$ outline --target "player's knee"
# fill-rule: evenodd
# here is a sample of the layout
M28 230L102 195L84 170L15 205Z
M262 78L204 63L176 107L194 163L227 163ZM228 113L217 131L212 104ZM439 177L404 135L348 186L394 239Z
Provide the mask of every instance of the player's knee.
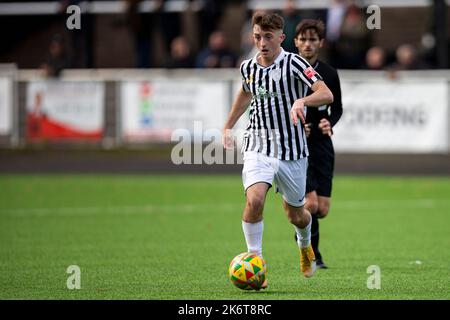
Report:
M248 198L247 197L247 202L246 204L248 212L252 214L253 215L257 216L261 215L263 210L264 204L264 197L252 196L254 197Z
M294 225L298 225L301 221L300 222L300 218L297 214L293 213L288 213L287 217L289 222Z
M309 216L306 211L301 210L300 212L298 209L292 209L287 212L287 217L289 222L294 225L296 226L303 227L306 225L307 225L307 215Z
M305 206L311 214L315 214L318 211L319 207L317 199L311 198L309 200L308 198Z
M316 213L320 219L324 218L328 215L329 211L329 205L324 205L319 207L317 213Z

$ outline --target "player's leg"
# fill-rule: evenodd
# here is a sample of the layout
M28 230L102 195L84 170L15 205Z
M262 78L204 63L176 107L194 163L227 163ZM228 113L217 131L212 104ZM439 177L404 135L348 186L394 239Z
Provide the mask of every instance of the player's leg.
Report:
M305 277L312 277L315 271L316 265L314 252L311 245L311 224L312 220L310 212L303 206L301 207L295 207L291 205L284 200L283 205L289 221L294 227L296 234L297 242L299 247L301 258L300 263L301 267L301 271Z
M308 192L306 196L306 202L305 206L311 214L312 221L311 224L311 244L314 251L317 262L317 267L321 268L321 261L322 261L320 252L318 247L319 245L319 229L318 214L317 214L319 206L318 197L316 191ZM308 190L308 185L307 188Z
M305 208L312 214L316 214L318 210L319 207L318 198L317 194L315 190L312 191L307 193L306 196L306 201Z
M243 157L244 163L242 174L243 183L246 196L246 205L242 217L242 226L246 241L248 252L252 252L256 253L262 257L262 239L264 226L263 221L263 212L266 195L268 190L272 184L275 171L268 157L256 152L245 152Z
M273 180L276 170L276 165L277 161L259 153L253 152L246 152L243 157L244 161L244 165L242 173L243 184L246 191L246 204L242 218L242 226L247 246L248 252L254 252L263 258L262 253L262 242L264 225L263 222L263 212L266 195L268 190L272 185ZM267 277L262 285L262 289L267 288L268 283Z
M247 246L248 252L252 252L256 253L262 257L262 239L264 226L263 221L263 212L266 195L270 185L264 182L252 184L246 191L246 204L242 218L242 226Z
M315 180L316 182L315 189L317 197L317 210L313 222L313 236L312 237L313 247L316 254L318 268L326 269L327 267L324 262L319 247L320 232L319 223L320 219L325 218L328 214L331 201L332 183L334 168L334 150L331 139L322 141L322 142L315 158L315 164L316 168L315 173Z
M310 245L311 235L310 231L311 221L311 214L304 206L300 207L295 207L289 204L283 199L283 207L290 223L293 225L297 232L297 238L300 243L300 247L306 247Z
M331 201L331 197L323 196L318 195L317 198L318 208L316 212L319 219L321 219L325 218L328 214L330 209Z
M311 244L316 258L316 262L317 268L322 269L328 269L327 265L323 261L322 256L319 249L319 242L320 238L319 227L319 219L324 218L327 214L329 210L330 201L329 197L318 196L316 191L312 191L306 194L306 202L305 206L311 214ZM297 235L294 236L297 242Z
M311 215L308 210L304 207L306 199L306 180L307 158L294 161L280 161L279 169L275 177L278 191L283 195L283 206L289 220L294 227L298 241L297 242L300 250L301 258L300 262L301 266L301 270L305 277L310 277L314 274L315 268L315 259L313 250L311 246Z
M325 218L328 214L330 206L331 201L330 197L321 196L317 196L317 202L318 204L317 208L318 208L313 217L312 228L312 244L317 260L317 267L323 269L327 269L328 267L324 262L321 254L319 250L319 242L320 238L319 227L319 219Z
M319 186L316 191L317 199L317 211L313 217L312 230L312 243L314 251L316 255L317 261L317 267L321 269L327 269L328 267L325 263L322 255L319 249L320 231L319 225L319 221L327 216L330 208L331 200L332 179L329 175L328 177L322 176L319 180Z
M312 220L311 221L311 243L316 259L318 267L321 260L321 256L318 247L318 241L319 237L318 228L318 218L316 214L318 210L318 197L316 191L318 187L317 174L316 172L317 170L314 164L310 162L313 160L309 157L309 163L307 171L306 194L306 199L305 208L310 212ZM295 234L295 241L298 242L297 232Z

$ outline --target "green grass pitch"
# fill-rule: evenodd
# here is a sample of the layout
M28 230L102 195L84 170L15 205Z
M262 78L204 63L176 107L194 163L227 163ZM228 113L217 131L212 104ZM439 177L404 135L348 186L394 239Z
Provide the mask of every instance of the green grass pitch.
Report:
M282 212L280 196L270 189L265 208L265 224L263 251L269 270L269 288L264 291L245 292L233 287L227 277L228 264L234 256L246 250L241 224L241 215L244 204L240 175L178 176L157 176L19 175L1 175L0 180L0 299L450 299L450 177L359 177L337 176L334 183L332 208L328 217L321 221L321 250L330 269L319 270L311 280L300 276L298 250L293 240L293 229ZM69 275L66 270L69 265L79 265L81 272L81 290L69 290L66 286ZM381 269L381 289L367 289L367 282L370 275L366 268L375 264Z

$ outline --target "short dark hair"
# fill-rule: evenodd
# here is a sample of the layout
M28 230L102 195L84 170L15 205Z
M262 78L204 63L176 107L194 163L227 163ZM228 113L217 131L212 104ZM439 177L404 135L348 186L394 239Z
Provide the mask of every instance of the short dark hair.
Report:
M314 30L317 34L320 40L324 39L325 35L325 27L324 23L320 20L309 19L305 19L297 25L295 32L295 36L296 38L301 34L305 33L306 31L310 29Z
M271 30L275 31L276 30L283 30L284 28L284 20L279 14L272 12L268 12L259 11L255 12L252 18L252 24L253 26L258 25L262 28L261 29L266 31Z

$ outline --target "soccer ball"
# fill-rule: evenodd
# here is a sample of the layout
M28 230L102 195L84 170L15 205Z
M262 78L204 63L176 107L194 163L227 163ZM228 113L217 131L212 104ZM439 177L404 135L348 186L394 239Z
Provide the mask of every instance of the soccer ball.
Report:
M261 257L254 253L245 252L238 255L232 260L229 266L229 277L232 283L238 288L244 290L260 290L267 276L267 269L265 261Z

